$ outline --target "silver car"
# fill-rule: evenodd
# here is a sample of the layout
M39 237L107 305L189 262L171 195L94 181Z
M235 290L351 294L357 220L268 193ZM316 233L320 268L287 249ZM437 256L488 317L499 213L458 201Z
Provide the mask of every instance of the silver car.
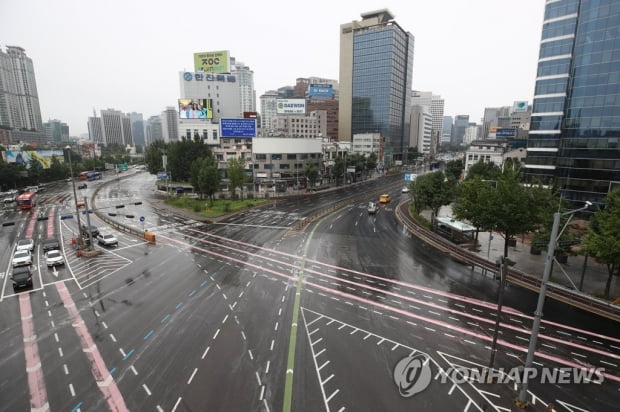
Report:
M116 237L114 235L110 234L98 234L97 237L98 243L107 246L111 246L113 245L118 246L118 241Z
M32 256L29 250L17 250L13 257L12 264L15 268L16 266L31 265L32 263Z
M62 254L59 250L51 250L45 253L45 258L47 266L50 267L58 265L62 265L65 263L64 258Z
M34 241L31 239L23 239L18 241L17 245L16 250L27 250L32 252L34 249Z

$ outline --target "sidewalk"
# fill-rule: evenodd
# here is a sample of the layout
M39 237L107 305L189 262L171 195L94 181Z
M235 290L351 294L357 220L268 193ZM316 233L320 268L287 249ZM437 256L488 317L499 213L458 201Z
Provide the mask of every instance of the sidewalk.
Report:
M508 248L508 258L516 263L514 267L534 276L542 277L545 264L546 250L539 255L530 254L529 238L518 236L516 246ZM585 259L585 256L568 256L567 263L563 264L554 263L550 279L553 282L568 287L573 287L570 281L564 273L565 272L575 285L573 286L578 290ZM591 256L587 261L583 286L583 292L596 297L603 297L608 274L607 267L598 263ZM479 232L478 239L478 246L474 252L480 256L494 262L503 255L504 245L504 239L499 233L493 233L489 248L490 232ZM620 297L620 282L615 275L611 282L610 295L612 299ZM450 206L443 206L439 212L439 216L453 216ZM424 211L421 215L430 220L430 211Z

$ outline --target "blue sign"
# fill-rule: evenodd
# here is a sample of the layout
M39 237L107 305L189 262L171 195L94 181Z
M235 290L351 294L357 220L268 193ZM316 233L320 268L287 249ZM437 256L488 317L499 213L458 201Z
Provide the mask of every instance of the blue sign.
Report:
M167 180L168 178L167 172L157 172L157 179L160 180Z
M242 118L220 118L221 138L238 137L250 138L256 136L256 119Z
M503 138L516 137L517 132L517 128L498 128L496 131L496 138Z
M331 84L311 84L308 90L308 96L312 98L325 99L332 99L334 95L334 92Z
M405 173L405 181L415 181L416 177L417 179L417 174L411 173Z
M145 217L143 216L142 216L139 218L140 222L144 222L145 221Z
M60 220L72 219L73 217L73 215L64 215L60 217Z

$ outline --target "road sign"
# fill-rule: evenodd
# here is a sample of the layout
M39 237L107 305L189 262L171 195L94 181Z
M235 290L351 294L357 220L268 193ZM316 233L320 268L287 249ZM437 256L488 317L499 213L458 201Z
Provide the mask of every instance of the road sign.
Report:
M405 181L415 181L416 177L417 179L417 174L413 173L405 173Z
M145 221L145 217L143 216L142 216L139 218L140 222L144 222Z
M159 171L161 172L157 172L157 179L160 180L167 180L168 178L167 172L163 172Z

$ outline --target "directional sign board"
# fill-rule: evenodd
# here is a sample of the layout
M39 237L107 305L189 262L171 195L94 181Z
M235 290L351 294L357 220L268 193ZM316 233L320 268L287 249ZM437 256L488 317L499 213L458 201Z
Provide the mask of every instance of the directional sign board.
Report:
M160 180L166 180L168 179L167 172L163 171L165 172L157 172L157 179Z
M415 181L416 177L417 179L417 174L411 173L405 173L405 181Z

